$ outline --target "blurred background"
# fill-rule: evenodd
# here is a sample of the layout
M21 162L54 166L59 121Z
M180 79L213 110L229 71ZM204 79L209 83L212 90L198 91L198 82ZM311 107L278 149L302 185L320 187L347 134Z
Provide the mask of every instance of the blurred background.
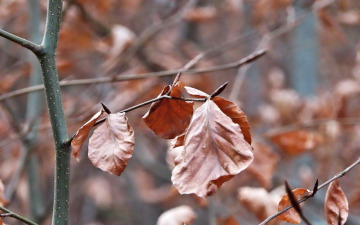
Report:
M105 104L111 111L115 112L156 97L164 86L172 83L174 76L158 76L158 72L178 69L202 52L204 56L194 68L207 68L233 63L258 50L267 49L267 54L251 64L238 68L198 74L183 74L181 79L187 85L209 93L225 82L230 82L221 96L236 103L248 116L254 141L255 160L249 168L228 182L213 196L206 200L186 195L180 196L172 186L168 151L170 142L156 137L140 119L148 109L149 105L127 113L130 125L134 128L136 142L134 154L125 172L119 177L104 172L92 166L84 144L79 163L72 159L71 178L70 225L156 224L159 217L164 211L183 205L191 206L195 225L237 225L257 224L277 211L277 204L284 192L283 184L286 179L293 187L312 188L317 178L322 183L350 165L360 154L360 0L168 0L65 0L57 58L59 77L63 84L62 92L69 133L73 133ZM1 37L0 45L0 178L3 182L1 204L22 215L27 215L42 224L50 224L53 189L54 148L43 91L36 88L24 89L42 83L39 65L31 53ZM40 43L44 28L47 0L0 0L0 28ZM360 223L360 185L359 168L356 168L339 181L351 205L347 225ZM304 213L313 224L326 224L323 207L325 190L321 190L314 198L304 204ZM9 218L4 221L9 224L21 224L13 219ZM80 79L87 79L86 82L73 82ZM281 224L276 219L270 224Z

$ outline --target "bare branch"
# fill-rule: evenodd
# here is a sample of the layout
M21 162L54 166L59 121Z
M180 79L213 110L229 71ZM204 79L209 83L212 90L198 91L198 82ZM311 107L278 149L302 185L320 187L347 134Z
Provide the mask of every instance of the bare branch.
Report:
M117 82L136 80L158 77L167 76L172 76L178 74L179 70L169 70L167 71L156 72L150 73L146 73L138 75L120 75L113 77L106 77L86 79L60 81L60 87L69 86L75 86L82 85L97 84ZM197 74L227 70L237 68L254 61L265 54L267 50L262 50L255 52L244 58L236 62L231 63L218 66L197 69L187 70L183 71L184 74ZM4 94L0 96L0 102L6 99L44 89L44 85L38 85L29 87Z
M12 217L26 224L33 225L38 225L38 224L28 219L13 212L8 209L1 206L0 205L0 210L6 213L7 214L0 214L1 215L5 215L9 217Z
M317 191L325 187L335 180L336 180L344 176L351 170L360 163L360 156L355 162L341 172L336 175L319 186L318 185ZM288 206L282 210L270 216L265 220L258 225L264 225L271 221L271 220L275 218L286 211L292 208L294 206ZM309 195L304 197L298 201L297 201L299 204L305 201L314 196L315 195L311 194Z
M26 39L22 38L18 36L8 32L1 29L0 30L0 36L1 36L19 45L28 49L34 53L34 54L38 55L43 53L43 47L40 45L38 45Z

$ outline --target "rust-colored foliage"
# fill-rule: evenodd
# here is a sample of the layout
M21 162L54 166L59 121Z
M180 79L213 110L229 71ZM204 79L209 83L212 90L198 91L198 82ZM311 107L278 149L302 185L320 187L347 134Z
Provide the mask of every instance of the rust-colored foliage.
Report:
M244 136L244 138L250 145L252 141L250 130L250 126L247 120L247 118L244 112L237 106L233 103L232 102L220 97L215 97L212 99L222 111L224 113L229 117L231 118L233 122L239 125Z
M301 222L301 218L294 208L292 208L283 213L278 217L280 220L295 224L299 224ZM301 188L297 188L292 191L294 195L294 197L298 200L305 196L309 195L310 191L306 189ZM291 205L291 203L288 195L286 193L282 198L278 205L278 211L280 211L287 207Z
M218 218L217 220L217 224L220 225L240 225L236 219L232 216L224 218Z
M339 180L334 180L330 185L328 189L326 194L324 208L325 208L325 212L328 224L331 225L345 224L346 220L347 220L349 208L347 199L339 184ZM339 215L341 219L340 224L339 222Z
M292 130L294 131L289 131L275 135L271 136L270 139L276 144L285 152L290 155L297 155L314 149L321 143L322 139L319 133L302 130Z
M77 161L81 160L79 158L79 153L82 145L86 140L91 130L94 126L96 122L101 116L103 114L104 110L101 110L98 112L78 130L73 139L71 143L72 148L72 152L74 159L75 157Z
M134 148L134 133L132 128L127 122L127 118L125 117L125 113L118 113L114 114L110 114L104 123L94 130L94 132L90 139L89 144L89 150L88 154L89 158L93 165L103 170L108 172L119 176L125 169L129 159L131 158Z
M193 224L194 221L196 217L196 215L192 208L188 206L184 205L169 210L163 213L159 218L157 222L157 225L182 225L186 224L189 225Z
M279 156L268 146L264 144L256 142L254 142L252 146L253 146L254 150L254 159L247 170L250 173L256 178L263 187L268 188L270 187L272 182L271 182L273 174L275 171L277 164L279 160Z
M245 141L240 128L237 124L233 123L230 117L223 113L213 100L209 100L196 110L188 128L185 134L184 143L184 152L177 157L174 169L172 175L172 182L181 194L195 194L201 197L205 197L215 193L220 186L225 182L248 167L253 159L252 149L249 143Z
M8 204L10 202L6 200L5 201L4 195L5 187L1 179L0 182L0 206L4 206Z
M150 129L157 135L162 138L171 139L183 133L189 124L193 113L193 103L191 102L171 100L172 99L163 99L159 101L154 103L150 107L149 111L143 116L143 120ZM165 87L161 93L160 96L167 94L171 88L170 96L180 98L182 97L182 91L185 86L183 82L179 81L173 87L170 85Z

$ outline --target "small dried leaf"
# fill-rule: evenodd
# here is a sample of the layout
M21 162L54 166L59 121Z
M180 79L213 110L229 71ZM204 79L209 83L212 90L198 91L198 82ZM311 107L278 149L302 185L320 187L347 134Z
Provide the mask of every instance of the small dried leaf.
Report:
M215 97L212 99L222 111L224 113L231 118L233 122L239 125L244 136L244 138L250 145L252 141L250 130L250 126L247 120L247 118L244 112L232 102L220 97Z
M115 114L110 114L104 123L97 128L95 130L89 142L89 150L88 154L89 158L93 165L103 170L108 172L119 176L125 169L129 159L131 158L134 148L134 133L132 128L127 122L127 118L125 117L125 113L117 113Z
M172 173L172 182L181 194L189 194L193 193L201 197L205 197L215 193L220 186L225 182L248 167L253 159L252 147L244 139L240 127L236 124L232 122L231 118L224 114L216 104L212 100L208 100L196 110L185 135L184 144L184 153L180 155L175 159L179 162L174 169Z
M5 187L1 179L0 182L0 206L4 206L8 204L10 202L6 200L5 201L4 195Z
M259 182L263 187L268 188L271 186L272 181L272 177L275 170L278 162L279 160L279 155L272 151L272 150L269 146L256 142L254 142L252 146L253 146L254 150L254 160L251 164L247 170L247 172L251 173Z
M218 218L217 220L217 224L220 225L240 225L236 219L235 220L234 216L229 216L231 217L222 218Z
M301 222L301 218L294 208L292 208L283 213L278 217L280 220L295 224L299 224ZM294 195L294 197L298 200L310 194L311 193L309 190L301 188L297 188L292 191ZM285 194L280 201L278 205L278 211L280 211L289 206L291 206L291 203L288 195L286 194Z
M177 100L165 99L160 100L160 101L153 103L150 107L149 111L143 116L143 120L150 129L157 135L162 138L171 139L183 133L188 126L192 116L193 112L193 102L189 102ZM171 90L170 96L175 97L181 98L182 90L184 88L184 84L179 80ZM164 95L170 90L171 86L166 86L163 90L160 96Z
M338 225L339 215L341 216L341 223L342 225L346 222L348 215L349 208L347 199L339 184L339 180L334 180L330 185L328 189L326 194L324 208L325 208L325 212L328 224L331 225Z
M302 130L292 130L294 131L289 131L275 135L270 136L270 140L272 141L279 146L282 150L288 154L293 155L297 155L316 148L322 141L322 139L319 133Z
M185 225L183 224L189 225L193 224L194 221L196 217L196 215L192 208L188 206L183 205L169 210L163 213L159 218L157 222L157 225Z
M74 139L71 141L72 151L73 156L78 162L79 160L79 153L82 145L86 140L91 130L95 124L98 119L100 118L104 111L102 110L101 110L98 112L88 121L79 129L75 135Z
M202 91L198 90L198 89L186 86L185 85L185 89L190 96L198 98L205 98L209 97L209 95Z

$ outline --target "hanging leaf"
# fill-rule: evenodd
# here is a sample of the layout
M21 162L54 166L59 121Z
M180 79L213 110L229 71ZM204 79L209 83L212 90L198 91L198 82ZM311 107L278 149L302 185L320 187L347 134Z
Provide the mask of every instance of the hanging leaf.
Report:
M82 145L86 140L89 134L89 133L94 126L96 122L101 116L103 114L104 110L101 110L98 112L88 121L78 130L73 139L71 142L72 150L73 157L78 161L80 160L79 157L79 153Z
M119 176L125 169L128 162L132 155L134 147L134 133L132 128L127 122L127 118L125 117L125 113L117 113L115 114L110 114L104 123L97 128L95 130L89 141L89 150L88 154L89 158L93 165L103 170L108 172Z
M212 99L222 111L224 113L231 118L233 122L239 125L244 136L244 138L250 145L252 141L250 130L250 126L247 120L247 118L244 112L232 102L220 97L215 97Z
M281 221L290 222L288 223L298 224L301 222L301 218L299 214L297 213L295 209L292 208L283 213L278 217ZM297 188L292 191L296 200L298 200L310 194L310 191L306 189L301 188ZM285 194L280 201L278 205L278 211L280 211L287 207L292 205L289 198L288 194Z
M198 90L198 89L187 86L185 86L185 89L190 96L198 98L205 98L209 97L209 95L202 91Z
M150 129L157 135L162 138L171 139L183 133L188 126L192 116L193 112L193 102L188 102L179 100L163 99L159 101L154 103L150 107L149 111L143 116L143 120ZM182 91L185 86L183 82L179 81L173 87L171 91L170 96L180 98L182 97ZM170 84L164 88L160 95L161 96L166 94L171 88Z
M345 224L346 220L347 220L349 208L347 199L339 184L339 180L334 180L330 185L328 189L326 194L324 208L325 208L325 212L328 224L331 225ZM339 217L340 219L340 224L339 221Z
M163 213L159 218L157 222L157 225L185 225L183 224L189 225L193 224L194 221L196 217L196 215L192 208L188 206L184 205L169 210Z
M248 142L244 140L240 127L236 124L226 115L219 108L213 101L208 100L196 110L185 135L184 142L184 152L177 157L176 161L178 161L172 173L172 182L181 194L189 194L193 193L201 197L205 197L215 193L220 186L225 182L248 167L253 159L252 149Z

